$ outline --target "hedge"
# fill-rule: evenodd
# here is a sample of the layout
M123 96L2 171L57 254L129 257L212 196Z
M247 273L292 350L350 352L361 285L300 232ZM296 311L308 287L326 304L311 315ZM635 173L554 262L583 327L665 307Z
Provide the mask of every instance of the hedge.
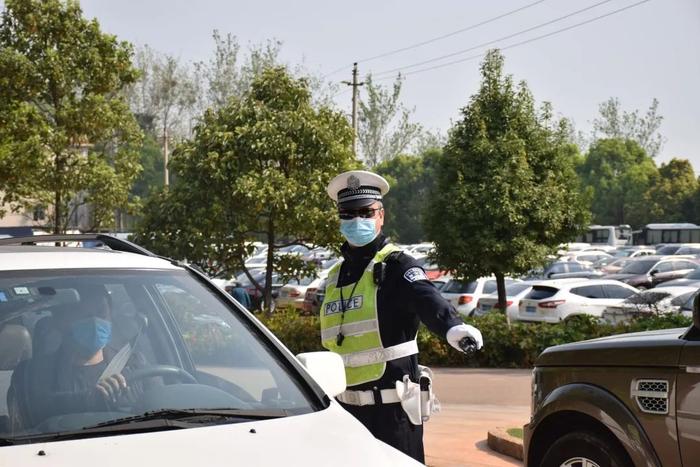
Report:
M531 368L539 354L546 348L550 346L622 333L671 328L687 327L692 323L692 319L678 315L656 315L637 319L629 323L612 326L598 322L596 318L585 316L570 321L555 324L541 323L513 323L509 326L504 315L499 313L491 313L481 317L465 319L466 322L475 326L481 330L485 343L484 349L468 360L464 355L456 351L443 340L422 327L418 334L418 342L420 350L419 360L422 364L430 366L453 367ZM271 316L260 315L261 320L294 353L323 350L320 344L320 330L318 317L301 316L294 310L286 310L275 313Z

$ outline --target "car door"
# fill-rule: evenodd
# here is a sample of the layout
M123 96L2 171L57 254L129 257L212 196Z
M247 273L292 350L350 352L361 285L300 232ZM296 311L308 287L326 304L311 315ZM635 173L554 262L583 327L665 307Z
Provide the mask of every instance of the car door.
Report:
M673 264L673 268L670 279L675 279L685 277L689 273L697 268L698 264L691 261L685 260L675 260L671 263Z
M584 313L596 316L602 316L603 311L607 305L607 298L601 285L597 284L593 285L588 285L572 288L569 292L581 298L577 304L579 310Z
M690 339L683 348L680 360L680 369L677 380L676 411L679 443L683 466L697 465L700 454L700 341Z
M674 266L673 261L664 261L658 263L650 272L652 287L659 283L667 281L675 278L674 273Z

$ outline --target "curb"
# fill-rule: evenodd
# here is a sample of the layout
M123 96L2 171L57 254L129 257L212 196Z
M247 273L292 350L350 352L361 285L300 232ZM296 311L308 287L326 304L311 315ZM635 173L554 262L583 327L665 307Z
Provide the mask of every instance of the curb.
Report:
M487 444L491 449L495 451L522 461L524 456L523 451L523 440L512 436L507 433L505 428L498 427L488 431Z

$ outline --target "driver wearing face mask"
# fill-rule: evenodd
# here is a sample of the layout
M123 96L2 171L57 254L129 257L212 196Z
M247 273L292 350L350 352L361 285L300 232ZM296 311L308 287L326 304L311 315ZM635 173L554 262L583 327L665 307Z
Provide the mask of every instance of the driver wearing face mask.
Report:
M140 386L130 385L127 378L120 372L105 374L106 369L119 350L109 346L112 339L111 299L105 292L92 291L81 291L81 300L79 306L70 315L71 320L64 335L60 348L53 354L39 357L33 366L33 372L41 381L35 381L27 388L34 393L31 399L32 411L40 419L69 413L111 410L120 403L133 400L141 390ZM139 363L141 356L132 354L124 373Z

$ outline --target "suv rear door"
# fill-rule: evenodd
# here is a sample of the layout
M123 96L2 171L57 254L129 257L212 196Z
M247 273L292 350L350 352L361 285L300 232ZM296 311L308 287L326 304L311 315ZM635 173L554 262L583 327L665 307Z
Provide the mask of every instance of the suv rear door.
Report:
M700 456L700 341L689 340L683 348L680 360L680 367L677 382L676 410L678 433L682 462L684 466L696 465Z

